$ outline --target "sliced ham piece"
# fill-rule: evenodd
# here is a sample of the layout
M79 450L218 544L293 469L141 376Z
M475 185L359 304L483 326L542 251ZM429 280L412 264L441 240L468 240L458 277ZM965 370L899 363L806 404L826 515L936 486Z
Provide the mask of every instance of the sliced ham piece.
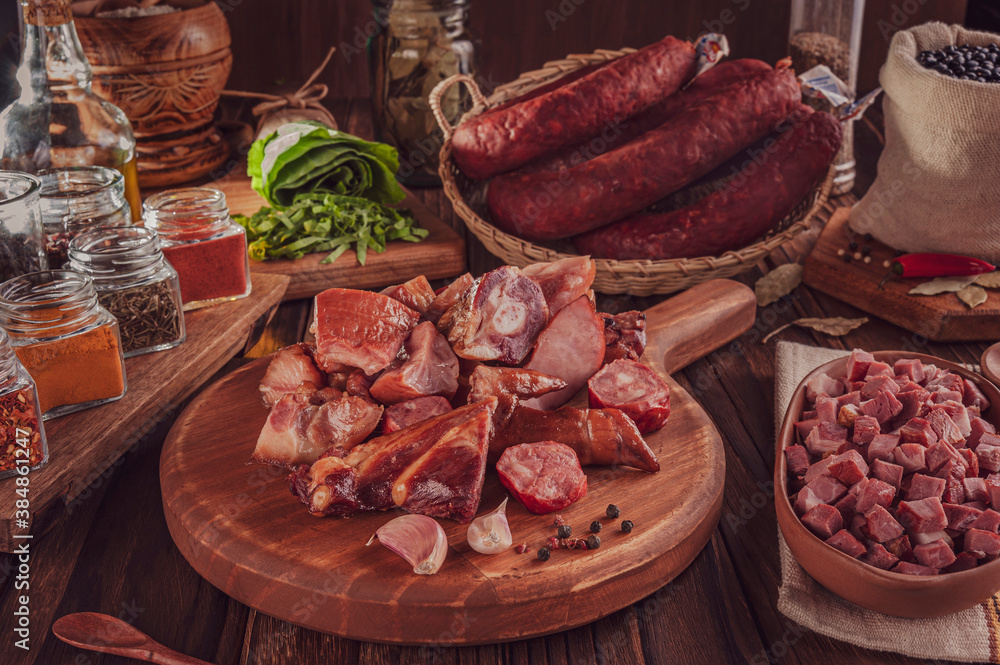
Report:
M900 523L904 525L910 533L929 533L942 530L947 527L948 521L943 509L941 500L935 496L914 501L901 501L896 511L896 516Z
M894 372L898 375L903 375L907 376L909 380L919 384L923 382L925 378L923 366L922 362L918 359L900 359L895 362L893 366Z
M794 476L803 476L807 471L809 467L809 455L807 450L801 445L788 446L783 450L789 475Z
M928 421L923 418L916 417L909 420L899 431L900 439L902 443L918 443L924 447L928 447L936 443L938 438L936 434Z
M465 273L450 284L438 291L426 310L422 312L425 318L437 324L446 311L458 302L469 288L473 284L474 280L470 273Z
M885 543L900 537L904 534L904 528L882 505L876 505L864 513L866 524L860 529L869 538L880 543Z
M878 420L871 416L859 415L854 422L854 430L852 439L854 443L863 444L870 443L874 438L880 434L880 426Z
M921 472L927 469L925 458L925 453L926 449L921 445L917 443L904 443L894 448L894 461L903 467L906 473Z
M978 518L982 515L983 511L975 508L964 505L959 505L944 503L943 508L948 521L948 528L954 531L963 532L971 528Z
M963 380L964 390L962 403L968 407L975 407L979 409L981 414L990 408L990 403L984 394L976 384L976 383L967 378Z
M916 390L901 391L895 396L903 406L900 412L896 417L901 420L908 420L920 415L922 408L930 399L931 394L918 385Z
M907 575L922 576L932 576L938 575L940 570L919 564L900 561L891 571Z
M996 434L996 429L990 422L978 417L970 419L970 434L967 440L967 444L968 448L975 450L984 434Z
M409 426L443 414L452 410L451 404L446 398L439 396L431 396L427 397L421 397L394 404L384 410L382 434L388 434L403 429Z
M864 545L847 530L842 529L826 540L826 543L852 557L857 558L866 553L866 549Z
M264 405L271 407L286 394L295 392L303 383L308 388L323 389L327 384L326 377L319 369L313 360L311 347L304 343L298 343L284 348L275 353L270 362L259 387Z
M503 266L478 278L458 302L441 317L437 325L445 331L456 355L465 359L486 361L493 360L512 365L521 363L548 322L549 314L544 296L539 286L515 267Z
M913 549L913 553L915 558L919 564L932 568L940 569L945 568L955 563L956 557L951 545L943 540L936 540L929 543L917 545Z
M452 397L458 388L459 362L445 338L437 331L433 323L426 321L416 326L405 343L406 360L398 367L383 372L370 387L370 394L382 404L392 404L416 398L436 395Z
M964 478L962 481L965 492L965 502L976 501L980 501L986 503L990 502L990 496L985 479L978 478Z
M900 560L912 562L914 560L913 551L909 537L907 535L903 535L898 538L891 540L884 544L886 549Z
M526 406L541 410L550 410L560 407L574 397L603 365L605 349L603 334L603 323L596 313L594 303L586 296L581 296L561 309L540 334L525 368L559 378L566 382L566 388L524 401ZM652 371L645 368L642 377ZM644 367L635 361L620 361L634 363L640 367Z
M502 483L526 509L535 514L545 514L564 509L587 494L587 478L573 449L566 445L555 441L541 441L516 445L504 451L496 465L497 472Z
M981 438L980 442L975 451L978 459L980 468L994 473L1000 471L1000 445L994 445L990 442L997 437L985 433Z
M521 368L501 367L494 367L479 365L472 372L469 378L469 391L467 400L471 403L491 396L508 395L522 399L537 397L565 388L567 384L564 380L538 371Z
M875 542L871 542L866 553L858 559L877 568L886 570L891 568L898 563L898 558L886 549L881 543Z
M871 378L866 381L864 386L860 391L860 396L863 401L873 399L883 392L888 392L895 394L899 392L899 387L893 378L883 375Z
M942 498L946 485L946 480L941 478L933 477L918 473L915 473L911 478L909 487L906 493L906 500L911 501L934 497L940 499Z
M875 398L861 403L861 410L864 415L875 417L881 423L885 423L893 419L902 409L902 405L893 393L886 391L880 391Z
M896 488L889 484L880 480L873 478L868 478L860 487L856 509L859 513L865 513L875 506L889 507L896 495Z
M843 528L843 518L840 512L833 506L826 504L819 504L804 514L801 519L803 524L816 535L825 540L830 538Z
M329 363L340 363L359 368L370 376L388 366L396 357L404 342L419 320L419 313L388 296L365 291L333 288L316 295L314 327L316 338L316 358L321 367L327 367Z
M829 467L835 460L837 456L833 455L822 458L808 467L804 476L804 480L807 484L820 475L829 475Z
M871 465L871 471L872 477L893 486L898 489L901 485L904 471L902 466L878 459Z
M1000 513L992 509L987 509L982 512L973 522L969 524L969 528L977 529L996 533L1000 527Z
M833 423L822 422L816 427L815 427L806 439L805 444L810 453L817 456L821 456L827 453L837 451L841 445L845 443L847 438L847 429Z
M1000 535L993 532L971 528L965 533L964 544L964 551L974 555L979 559L993 559L1000 555Z
M979 564L976 556L967 552L962 552L957 554L955 562L944 571L949 573L960 572L974 568Z
M587 383L589 391L589 404L591 408L614 408L620 410L633 420L641 433L644 434L658 430L666 423L670 412L670 395L669 386L650 368L634 360L621 359L606 365L590 378Z
M824 373L822 373L809 380L806 384L806 396L808 400L813 401L821 394L831 397L838 397L844 394L845 389L842 383Z
M849 357L847 363L847 380L852 382L862 380L866 377L869 368L875 360L872 354L859 349L853 349Z
M604 325L605 355L605 363L620 359L639 360L643 353L647 342L645 313L637 311L627 311L615 315L604 313L599 314Z
M899 435L885 434L876 434L870 441L867 450L869 465L878 459L886 462L892 462L895 458L894 452L900 441Z
M429 282L425 276L421 275L402 284L388 287L380 292L400 302L410 308L422 314L428 311L436 295Z
M550 316L554 316L559 311L589 291L596 275L596 264L588 255L557 260L553 262L535 263L523 268L523 274L540 286L547 304Z

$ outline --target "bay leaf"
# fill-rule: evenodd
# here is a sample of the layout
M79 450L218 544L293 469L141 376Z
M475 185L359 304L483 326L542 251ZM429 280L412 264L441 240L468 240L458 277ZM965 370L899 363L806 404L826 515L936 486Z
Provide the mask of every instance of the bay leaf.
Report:
M977 279L977 275L969 276L939 277L929 281L920 284L907 292L912 295L935 295L952 292L957 292L972 283Z
M845 335L869 321L867 317L853 319L841 317L833 317L831 318L800 318L777 328L763 338L760 342L765 343L777 334L792 326L796 326L808 328L833 336L841 336Z
M1000 289L1000 269L992 272L981 274L976 277L974 283L982 287L990 289Z
M956 292L957 297L971 309L973 309L979 305L983 304L987 300L988 295L985 289L975 284L971 284Z
M794 263L780 266L771 271L756 282L755 289L758 305L764 307L778 300L792 291L801 283L803 268L800 264Z

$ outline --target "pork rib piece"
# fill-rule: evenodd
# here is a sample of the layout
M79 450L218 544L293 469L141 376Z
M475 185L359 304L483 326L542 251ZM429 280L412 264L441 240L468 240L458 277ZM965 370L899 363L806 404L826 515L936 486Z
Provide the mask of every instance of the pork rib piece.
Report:
M595 409L608 408L619 409L635 422L642 435L660 429L666 422L670 412L670 396L669 387L652 369L634 360L620 359L606 365L588 381L590 407Z
M523 274L539 285L542 291L549 309L549 315L553 316L562 309L589 291L596 275L596 263L588 256L564 258L557 261L532 264L523 269Z
M370 387L370 395L383 404L392 404L420 397L439 395L450 397L454 395L458 387L459 363L447 340L438 332L433 323L426 321L416 326L405 343L406 360L398 367L389 369L380 375Z
M331 363L340 363L361 369L369 376L388 366L396 357L404 342L419 320L419 313L388 296L371 292L347 289L332 288L318 294L315 299L315 318L313 326L316 337L316 357L319 364L325 368Z
M478 509L484 480L489 439L492 432L491 413L482 409L475 416L449 430L426 452L406 468L397 478L392 488L392 499L395 504L412 513L452 519L464 523L471 521Z
M531 349L538 335L548 322L548 308L540 287L515 267L503 266L477 279L459 301L448 310L438 322L439 329L447 332L447 337L457 355L470 360L494 360L507 364L519 364Z
M523 399L537 397L566 387L566 382L561 379L538 371L527 369L480 365L475 368L470 376L468 402L473 403L491 396L507 395Z
M570 446L575 451L582 465L629 466L645 471L654 472L659 471L659 463L631 419L617 409L578 409L570 407L563 407L555 411L541 411L520 405L514 407L508 417L499 423L490 444L490 459L497 459L508 448L519 444L543 440L559 441Z
M573 449L562 443L550 440L516 445L504 451L496 466L501 482L528 511L537 514L544 514L563 509L585 496L587 491L587 478Z
M448 412L452 410L451 404L446 398L439 396L421 397L394 404L385 409L383 420L383 434L388 434L405 428L409 426Z
M466 273L455 279L455 281L439 290L428 308L423 314L426 318L436 324L448 309L458 302L474 281L470 273Z
M286 394L294 392L305 382L309 388L323 389L327 384L326 378L313 361L313 349L305 343L298 343L284 348L275 353L259 386L263 402L266 406L271 407Z
M622 358L634 360L639 360L643 353L647 342L645 313L637 311L629 311L614 315L606 313L600 313L604 326L604 337L606 349L605 356L605 363L609 363Z
M542 410L549 410L560 407L574 397L594 374L600 369L604 361L605 349L602 320L597 316L593 302L586 296L581 296L559 311L540 334L528 362L523 366L527 369L534 370L565 380L566 388L524 401L526 406Z
M425 276L421 275L401 284L384 288L380 293L396 300L413 310L423 314L428 310L436 295L429 282Z
M294 469L299 465L313 463L328 449L335 448L346 452L364 440L374 429L381 418L383 408L356 397L348 396L330 389L320 391L305 388L284 396L274 405L260 434L250 462L272 464Z

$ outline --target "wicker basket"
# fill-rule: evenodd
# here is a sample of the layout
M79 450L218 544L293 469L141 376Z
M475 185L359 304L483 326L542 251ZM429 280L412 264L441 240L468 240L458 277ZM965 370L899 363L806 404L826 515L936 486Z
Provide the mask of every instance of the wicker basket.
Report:
M613 59L635 51L627 48L620 50L599 50L591 54L569 56L565 59L546 63L542 69L527 72L514 81L501 86L488 98L484 97L473 79L465 75L455 75L439 83L430 94L430 106L446 138L440 152L439 172L445 192L457 213L489 252L511 265L523 267L532 263L562 259L573 255L502 232L482 217L486 212L484 184L469 180L452 161L452 135L454 130L441 111L440 100L447 89L460 81L468 87L475 103L463 120L582 67ZM593 289L603 293L641 296L672 293L715 278L731 277L749 270L774 250L806 230L829 196L833 174L832 168L826 179L819 185L761 241L739 250L727 252L719 256L654 261L595 259L598 269Z

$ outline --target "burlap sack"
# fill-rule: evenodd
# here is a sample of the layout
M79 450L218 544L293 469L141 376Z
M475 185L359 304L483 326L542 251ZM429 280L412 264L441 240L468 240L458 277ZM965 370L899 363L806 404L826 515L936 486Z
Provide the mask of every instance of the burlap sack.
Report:
M869 191L850 213L850 226L858 232L870 234L893 248L915 252L943 252L977 256L995 263L1000 259L1000 84L954 79L920 65L914 58L920 51L940 49L949 45L1000 43L1000 36L935 22L896 33L891 42L887 60L880 72L880 82L884 89L885 147L878 164L878 177Z

